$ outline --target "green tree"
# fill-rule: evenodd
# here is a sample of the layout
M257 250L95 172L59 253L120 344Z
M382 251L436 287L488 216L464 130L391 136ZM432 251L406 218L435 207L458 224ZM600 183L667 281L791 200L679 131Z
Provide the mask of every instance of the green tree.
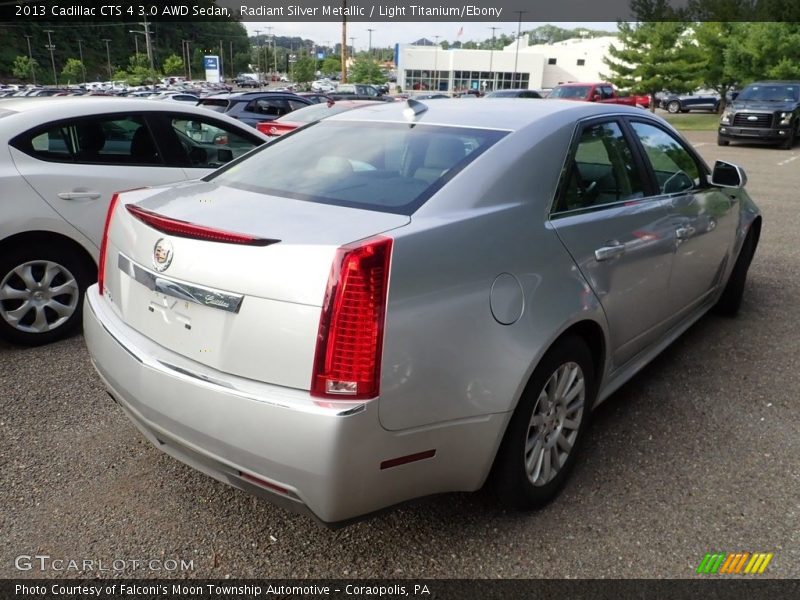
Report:
M62 70L61 77L68 83L72 83L82 81L84 66L80 60L73 58L68 58Z
M792 22L761 22L750 23L740 29L739 35L731 40L724 55L728 70L738 74L739 83L747 83L759 79L800 79L800 23Z
M602 76L618 87L637 93L648 93L651 97L651 112L655 109L654 95L663 89L678 93L688 92L698 87L700 81L703 59L684 22L672 21L641 22L634 23L620 22L618 26L619 44L612 44L609 48L609 56L604 59L612 74Z
M22 80L32 79L32 76L35 69L38 69L38 62L34 59L20 55L15 57L12 68L12 72L15 77Z
M729 91L737 85L740 79L740 74L731 63L731 57L730 48L734 41L744 35L746 28L741 23L731 22L719 22L711 21L694 24L694 37L703 61L699 73L699 78L704 87L715 90L720 96L721 100L719 110L724 110L726 97Z
M353 62L352 70L350 80L355 83L383 83L386 79L379 66L374 60L364 57L360 57Z
M315 77L315 59L306 52L304 52L298 56L297 61L293 64L292 77L294 82L302 84L313 81Z
M341 68L341 57L338 55L330 55L324 59L320 67L320 71L324 74L330 75L339 72Z
M182 58L172 53L163 60L163 70L165 75L179 75L184 73L184 62Z

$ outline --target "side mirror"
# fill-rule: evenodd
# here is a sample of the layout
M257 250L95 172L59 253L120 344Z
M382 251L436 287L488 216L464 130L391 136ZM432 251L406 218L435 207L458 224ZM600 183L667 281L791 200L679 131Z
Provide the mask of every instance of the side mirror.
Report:
M713 170L711 178L711 184L719 187L736 188L743 188L747 182L747 177L743 169L736 165L722 161L716 161Z
M739 93L738 91L734 92L731 92L731 99L734 100L738 97Z

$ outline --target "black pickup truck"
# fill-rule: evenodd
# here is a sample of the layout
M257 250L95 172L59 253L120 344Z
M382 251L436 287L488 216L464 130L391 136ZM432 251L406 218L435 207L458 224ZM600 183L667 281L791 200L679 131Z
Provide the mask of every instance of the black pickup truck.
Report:
M395 99L384 95L381 90L374 86L369 84L340 84L335 91L328 94L333 100L376 100L393 101Z
M794 145L800 129L800 81L766 81L748 84L725 109L720 119L717 145L724 146L729 145L731 141L767 141L779 144L782 148L791 149Z

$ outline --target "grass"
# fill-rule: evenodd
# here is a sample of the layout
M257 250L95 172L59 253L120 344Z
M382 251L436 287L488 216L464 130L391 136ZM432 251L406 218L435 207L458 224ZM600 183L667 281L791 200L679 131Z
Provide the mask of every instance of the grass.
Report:
M701 112L697 113L675 114L670 114L665 112L660 114L677 129L684 131L716 131L719 121L719 116L715 113L709 113Z

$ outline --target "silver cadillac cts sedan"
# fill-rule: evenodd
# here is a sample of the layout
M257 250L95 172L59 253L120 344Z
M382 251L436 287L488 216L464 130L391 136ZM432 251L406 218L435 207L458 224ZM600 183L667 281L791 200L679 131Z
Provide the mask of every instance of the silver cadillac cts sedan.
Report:
M327 523L342 522L418 496L492 486L500 500L519 509L538 506L554 497L566 480L587 431L591 411L711 308L728 315L737 313L761 228L760 212L743 188L746 178L740 167L719 161L711 171L690 145L663 120L635 108L591 103L439 100L426 104L411 100L344 113L296 131L237 160L201 180L115 194L106 220L98 284L89 289L84 310L86 343L109 393L146 437L160 449L215 478Z

